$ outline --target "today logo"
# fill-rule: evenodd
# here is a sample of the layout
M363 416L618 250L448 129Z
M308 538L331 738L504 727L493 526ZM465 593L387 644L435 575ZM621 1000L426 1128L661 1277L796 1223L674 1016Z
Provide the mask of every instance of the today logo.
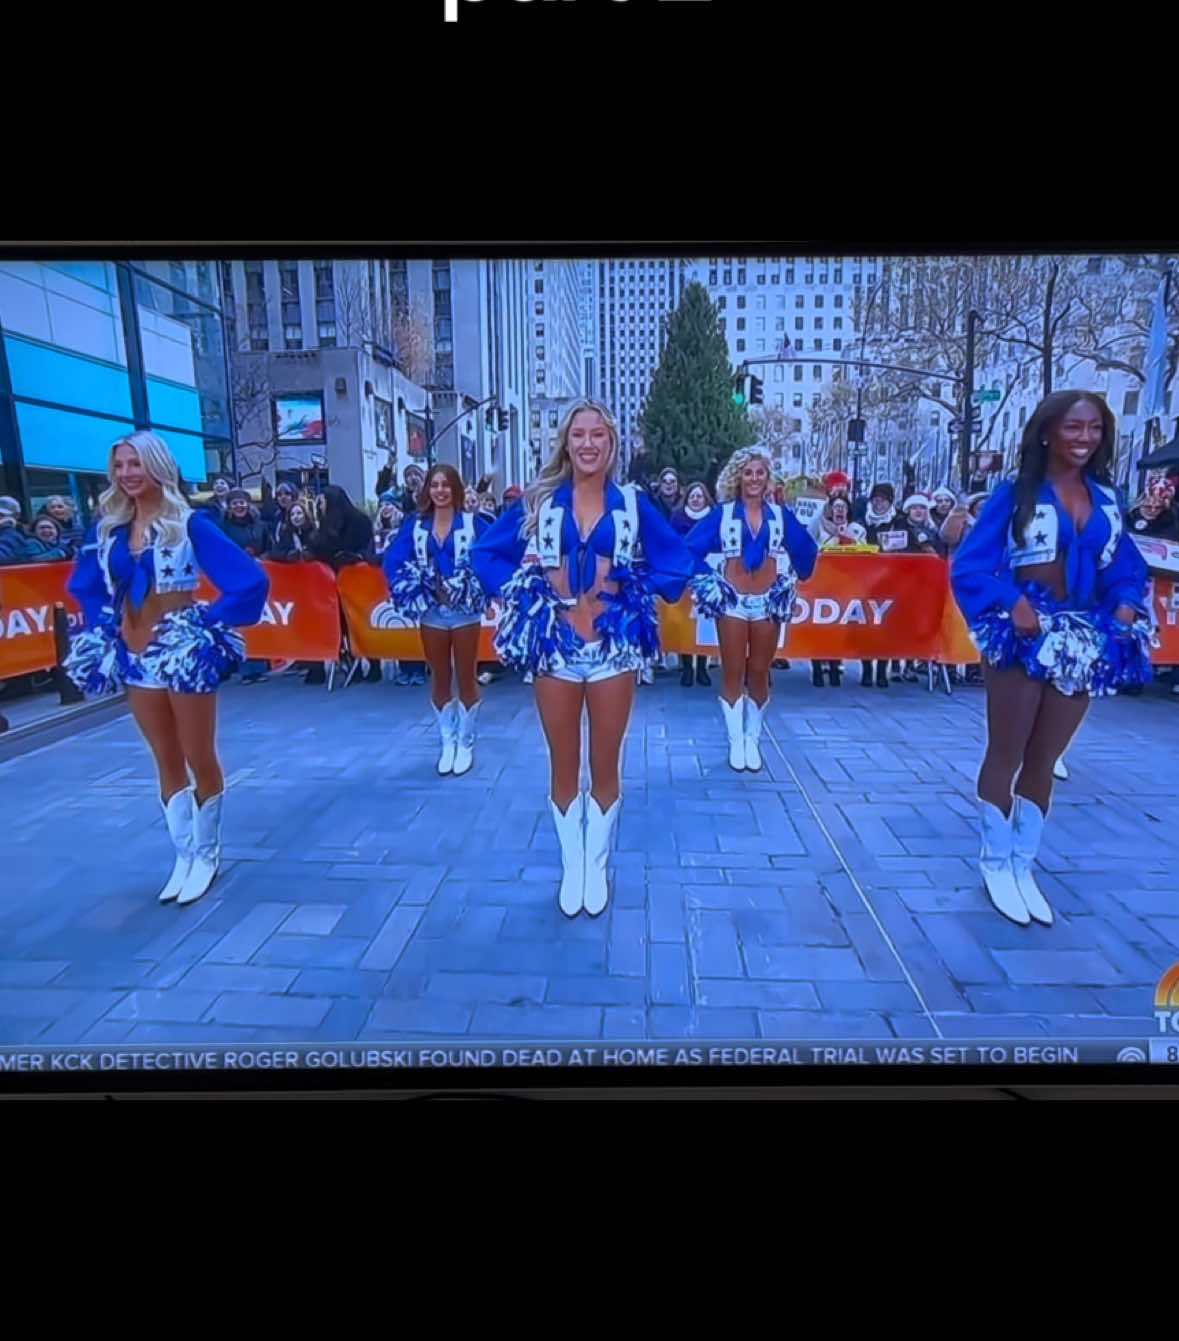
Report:
M1165 971L1156 985L1154 1000L1154 1012L1160 1033L1179 1033L1179 961Z

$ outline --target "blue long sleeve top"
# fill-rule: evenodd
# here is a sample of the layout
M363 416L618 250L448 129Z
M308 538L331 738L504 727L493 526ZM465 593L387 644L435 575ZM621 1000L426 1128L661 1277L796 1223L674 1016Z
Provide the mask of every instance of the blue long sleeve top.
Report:
M1035 547L1052 545L1052 528L1033 518L1025 531L1024 546L1035 554L1022 560L1022 564L1048 562L1062 557L1069 603L1080 611L1113 613L1122 603L1143 612L1148 569L1123 524L1115 543L1113 511L1123 516L1121 505L1113 489L1085 476L1093 506L1090 517L1079 533L1050 482L1045 481L1037 497L1037 507L1052 508L1056 516L1055 553ZM955 553L951 566L951 584L954 597L969 623L994 606L1009 612L1021 594L1012 560L1015 543L1011 530L1017 504L1013 484L1005 481L997 487Z
M188 516L187 531L198 574L165 572L166 577L181 576L189 578L203 574L222 594L207 607L204 619L240 626L256 623L262 613L269 588L269 578L259 563L236 545L206 512L194 511ZM87 629L99 622L105 607L112 610L117 621L125 599L137 610L155 586L154 551L150 545L137 556L130 552L127 524L114 529L109 558L109 573L104 573L98 554L97 525L89 527L67 588L82 608ZM170 555L168 549L159 550L165 565Z
M780 505L784 519L783 544L799 577L806 580L813 572L818 554L818 544L789 507ZM722 550L721 527L724 505L718 504L694 526L684 540L696 559L696 572L708 572L707 556ZM733 515L742 521L742 560L744 568L751 573L761 567L767 556L769 545L769 518L766 506L762 507L762 523L755 536L747 522L743 500L737 498Z
M623 509L625 500L618 486L606 481L603 513L583 541L574 515L572 482L566 479L554 492L551 501L564 509L561 526L560 547L572 597L593 591L597 581L597 556L612 558L615 548L614 520L611 512ZM678 601L694 568L694 561L684 542L646 495L639 491L636 499L639 539L654 591L667 602ZM494 596L520 567L528 545L519 532L524 515L523 501L514 504L480 537L471 552L471 563L485 590Z
M434 533L432 515L421 518L416 513L406 517L383 557L382 562L386 577L391 580L405 563L416 558L413 534L415 523L420 519L428 525L427 555L431 564L444 579L452 577L455 570L455 536L466 514L457 511L453 514L451 527L443 542L439 543ZM492 527L492 520L484 514L476 513L474 517L475 542Z

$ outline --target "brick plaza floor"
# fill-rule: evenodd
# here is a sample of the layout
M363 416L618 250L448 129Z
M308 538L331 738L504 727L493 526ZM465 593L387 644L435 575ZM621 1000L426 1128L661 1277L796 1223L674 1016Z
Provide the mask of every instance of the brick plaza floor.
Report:
M4 838L0 898L0 1043L705 1038L798 1040L1137 1037L1152 1029L1153 984L1179 956L1179 808L1172 762L1179 706L1165 686L1094 705L1068 757L1072 778L1058 787L1041 854L1040 884L1058 916L1054 927L1015 927L991 909L978 878L974 783L983 737L981 689L929 694L923 684L860 689L857 668L839 688L815 689L799 663L775 677L759 775L731 773L715 690L682 688L674 672L639 690L627 742L611 906L601 918L566 920L556 906L560 854L546 805L547 757L529 689L513 676L485 689L474 770L460 779L436 776L437 740L423 689L359 683L330 694L286 676L221 691L220 745L227 776L222 871L206 898L184 909L154 899L173 862L148 753L128 716L0 764Z

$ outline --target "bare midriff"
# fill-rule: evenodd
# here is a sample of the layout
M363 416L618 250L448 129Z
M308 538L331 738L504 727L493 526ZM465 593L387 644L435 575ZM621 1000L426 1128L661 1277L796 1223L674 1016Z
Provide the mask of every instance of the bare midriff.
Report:
M725 561L724 574L727 580L739 594L761 594L769 590L778 575L777 561L771 556L767 556L761 565L751 572L745 566L741 557L734 557Z
M1057 600L1064 600L1067 596L1067 587L1065 579L1063 562L1058 559L1048 563L1031 564L1014 568L1014 575L1017 583L1032 582L1040 583L1049 589Z
M593 626L596 618L606 607L606 603L599 598L602 591L613 593L618 590L618 583L605 578L612 565L612 558L596 554L596 576L592 589L579 595L573 603L566 606L564 616L568 624L586 641L596 641L599 635ZM570 601L570 585L567 567L564 561L559 567L546 570L546 574L554 590L563 601Z
M130 651L138 654L144 650L153 637L156 624L165 613L194 604L193 594L189 592L158 593L152 590L138 609L133 608L129 601L124 601L122 612L121 631L123 639Z

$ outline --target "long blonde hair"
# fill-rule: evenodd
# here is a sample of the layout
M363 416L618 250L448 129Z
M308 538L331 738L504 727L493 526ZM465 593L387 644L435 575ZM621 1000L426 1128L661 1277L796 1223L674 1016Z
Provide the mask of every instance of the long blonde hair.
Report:
M772 502L771 493L773 486L773 465L771 459L762 447L755 445L736 450L718 475L716 494L719 502L731 502L740 495L740 475L745 466L754 460L759 459L765 463L768 476L766 498Z
M584 411L593 411L599 415L609 431L613 450L605 471L607 480L613 480L619 452L619 428L617 418L607 406L590 398L583 398L570 405L558 428L556 450L538 474L524 489L524 517L520 532L523 538L530 538L537 530L539 511L563 481L572 477L572 464L567 450L568 438L574 416Z
M180 490L178 466L165 442L154 433L145 430L135 432L117 440L111 445L108 455L107 474L111 486L99 496L98 540L101 545L105 542L114 528L130 522L134 516L134 504L115 481L115 455L118 448L125 445L135 450L146 472L161 488L162 500L156 519L166 543L177 546L186 537L188 518L193 511Z

